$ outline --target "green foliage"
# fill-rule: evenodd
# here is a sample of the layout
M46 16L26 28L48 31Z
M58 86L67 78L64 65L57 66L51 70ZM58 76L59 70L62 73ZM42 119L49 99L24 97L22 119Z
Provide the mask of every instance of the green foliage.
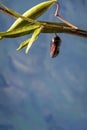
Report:
M6 12L6 13L10 14L10 15L15 17L18 18L6 32L0 32L0 39L7 37L9 38L10 36L10 38L22 36L28 34L33 33L32 37L26 40L22 43L21 44L17 50L19 50L26 46L27 45L26 53L28 53L28 51L32 44L38 37L42 29L42 25L41 27L42 24L39 22L35 21L35 19L39 17L49 9L49 7L53 5L56 1L57 0L48 0L50 1L43 2L33 7L27 11L22 15L16 12L4 5L5 4L0 3L4 8Z
M83 30L81 30L77 28L76 29L69 26L64 23L51 22L45 21L36 21L36 17L37 18L44 14L49 8L50 7L58 1L56 0L48 0L50 1L43 2L37 5L36 5L27 11L22 15L11 9L6 6L0 2L0 4L1 4L3 8L1 8L4 13L5 11L5 13L17 18L17 19L6 32L0 32L0 40L4 38L11 38L23 36L28 34L32 34L32 36L33 37L29 38L20 44L20 46L16 49L19 50L20 50L26 46L27 46L26 50L26 54L27 54L34 41L37 39L40 33L67 33L76 35L80 36L85 37L87 38L87 31Z
M0 36L3 38L11 38L23 36L27 34L30 34L34 32L34 30L38 28L39 27L41 26L37 24L28 24L30 25L26 25L23 27L18 28L11 31L1 32L0 31Z
M5 4L0 3L8 12L17 18L18 18L11 26L8 30L9 31L11 31L19 27L21 27L26 26L24 25L31 23L29 24L34 23L38 23L34 20L44 14L49 8L51 6L57 1L55 0L51 0L49 1L43 2L37 5L36 5L30 9L26 11L23 15L20 15L20 14L16 12L4 5Z
M35 30L32 35L32 37L28 39L21 43L19 47L18 46L17 50L20 50L24 48L26 45L27 47L26 51L26 55L27 54L34 41L38 38L39 34L40 34L43 27L40 27L36 29ZM27 45L28 45L29 46L27 46Z
M38 37L42 29L42 27L38 28L34 31L34 32L30 40L26 50L26 55L28 52L28 51L30 48L32 44Z

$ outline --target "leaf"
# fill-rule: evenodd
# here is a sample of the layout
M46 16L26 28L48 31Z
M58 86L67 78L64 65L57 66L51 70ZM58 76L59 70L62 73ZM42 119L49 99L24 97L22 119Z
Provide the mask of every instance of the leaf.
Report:
M29 22L35 23L39 23L38 22L34 20L39 17L48 10L50 6L52 6L55 2L56 4L56 0L51 0L49 1L43 2L37 5L36 5L30 9L26 11L23 15L20 15L20 14L16 12L4 5L5 4L0 3L5 9L9 11L9 13L10 13L14 16L16 16L18 18L12 25L8 30L9 31L13 31L11 30L18 28L19 27L26 26L24 25L29 24Z
M21 28L16 29L12 31L4 32L0 32L0 37L5 38L3 37L12 38L21 36L32 33L34 30L40 27L40 25L34 24L29 25L31 24L27 25Z
M42 29L43 29L42 26L41 27L35 30L30 40L26 49L26 54L27 54L34 41L37 39Z
M21 43L19 47L18 46L17 50L21 50L22 49L26 46L27 46L27 45L30 41L31 38L28 38L28 39Z
M26 21L30 22L34 22L35 24L35 20L28 18L23 16L17 12L9 8L5 5L0 2L1 5L5 8L9 15L12 15L13 17L20 18Z

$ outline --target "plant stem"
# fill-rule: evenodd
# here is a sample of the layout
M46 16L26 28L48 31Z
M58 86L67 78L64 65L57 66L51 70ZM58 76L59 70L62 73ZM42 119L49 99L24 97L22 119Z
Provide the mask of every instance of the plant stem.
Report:
M66 25L67 24L61 23L51 22L47 22L46 20L45 24L44 29L43 27L42 33L64 33L71 34L82 37L87 38L87 31L86 30L82 30L78 28L79 29L76 29Z
M0 12L7 14L5 15L10 15L11 17L16 18L16 17L12 15L9 11L5 9L0 7Z
M71 26L73 25L70 26L69 22L67 26L67 24L64 19L64 23L51 22L43 21L37 21L37 23L43 26L44 26L44 27L42 31L42 33L64 33L71 34L82 37L87 38L87 31L86 30L82 30L76 27L77 26L73 27ZM13 15L6 10L0 7L0 12L2 12L12 16L13 18ZM57 6L57 11L56 14L59 10L59 9ZM15 15L14 18L16 18ZM28 34L27 32L26 34ZM26 19L27 21L27 18Z
M60 5L58 1L57 3L57 7L55 12L55 16L61 21L71 27L75 29L78 29L78 27L76 27L76 26L72 24L68 21L61 17L59 14Z

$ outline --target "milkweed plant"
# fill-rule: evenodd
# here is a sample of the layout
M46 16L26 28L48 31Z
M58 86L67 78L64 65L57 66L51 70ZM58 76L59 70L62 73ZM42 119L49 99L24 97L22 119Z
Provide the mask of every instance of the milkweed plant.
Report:
M30 34L32 34L32 36L21 43L17 49L18 50L20 50L26 47L25 53L27 54L28 53L30 48L34 42L38 37L41 33L54 33L55 35L54 39L53 37L52 39L50 47L50 53L52 57L56 57L59 52L59 48L61 41L61 40L57 34L58 33L65 33L73 35L76 35L82 37L87 38L87 30L82 30L69 22L60 16L59 13L60 5L57 0L49 0L44 2L43 2L35 6L28 10L22 15L15 11L11 9L2 3L0 1L0 12L2 12L15 18L16 18L16 21L11 25L9 29L4 32L0 32L0 40L2 40L4 38L13 38L22 36ZM58 22L42 21L37 21L36 19L42 15L54 4L56 4L57 8L56 6L55 16L62 22Z

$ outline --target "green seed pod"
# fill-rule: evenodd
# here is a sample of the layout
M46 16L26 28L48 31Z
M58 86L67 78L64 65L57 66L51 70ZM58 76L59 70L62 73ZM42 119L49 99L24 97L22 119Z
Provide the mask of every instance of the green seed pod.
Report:
M50 7L54 4L55 4L57 0L48 0L50 1L43 2L33 7L24 13L22 16L33 19L35 19L39 17L49 9L49 7ZM7 31L11 31L17 28L22 26L22 27L29 23L29 22L21 18L18 18Z

